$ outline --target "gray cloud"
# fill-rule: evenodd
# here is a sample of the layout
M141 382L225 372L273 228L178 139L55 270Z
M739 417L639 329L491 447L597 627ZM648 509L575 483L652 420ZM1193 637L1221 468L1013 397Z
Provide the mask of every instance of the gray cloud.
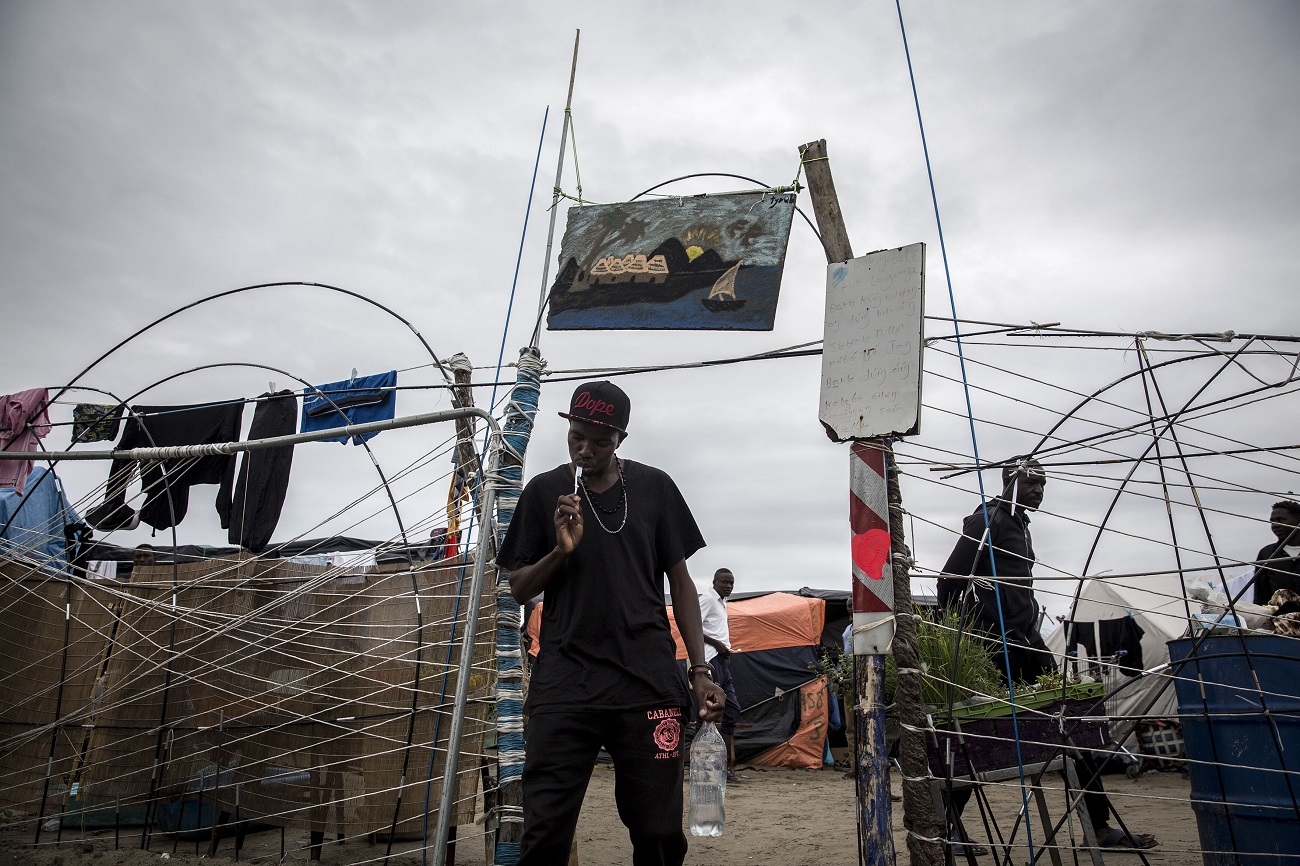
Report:
M947 316L949 300L894 5L835 3L806 15L775 4L593 4L546 6L313 3L80 3L0 4L0 294L12 312L4 391L62 382L135 327L197 297L251 283L297 278L341 285L393 307L415 323L441 356L464 350L480 366L496 362L543 110L551 115L505 358L512 361L535 319L546 219L574 27L584 28L573 114L585 197L615 202L678 174L722 170L783 184L795 176L798 144L825 136L856 253L918 241L929 243L928 313ZM1295 5L1289 3L1048 6L1010 2L969 8L904 5L960 316L1101 328L1296 333L1297 222ZM639 412L627 456L667 467L681 482L711 542L695 567L703 574L725 561L747 587L848 586L846 446L827 443L816 421L817 358L629 377ZM152 332L95 371L90 383L126 393L186 367L228 360L275 365L312 381L429 362L414 336L374 309L309 289L274 289L204 306ZM796 216L776 330L770 334L543 334L542 347L553 370L673 363L748 354L821 338L824 259L816 240ZM993 460L1026 450L1078 398L975 364L971 382L1007 396L974 392L981 452ZM370 487L374 470L358 450L324 445L302 450L284 528L302 530ZM1135 367L1135 355L1049 348L1042 342L1012 351L971 346L972 357L1087 394ZM903 487L923 564L941 563L962 516L975 506L972 475L941 485L923 465L908 465ZM1109 494L1062 476L1035 526L1044 564L1080 570L1092 535L1070 519L1099 520ZM923 434L901 454L971 453L964 404L958 385L929 379ZM253 369L184 376L149 399L194 401L259 394L272 375ZM546 387L530 469L561 462L566 384ZM1283 410L1263 406L1205 424L1260 445L1286 442ZM1275 456L1264 467L1223 459L1205 473L1271 491L1295 488L1293 464ZM1167 547L1107 537L1098 568L1172 562ZM386 465L403 466L443 435L386 434L374 443ZM1259 547L1257 524L1214 515L1216 542L1239 558ZM1132 497L1115 518L1152 536L1163 531L1161 508ZM1224 512L1256 513L1267 495L1215 491ZM196 508L181 540L215 542L220 531ZM1207 361L1166 383L1183 398L1210 374ZM404 392L402 413L447 405L436 392ZM412 494L411 513L432 512L446 493L443 484ZM64 471L69 488L90 491L107 468ZM736 189L736 180L681 183L676 192ZM958 376L953 360L933 351L927 364L935 374ZM426 368L402 373L403 384L433 384L438 377ZM1131 412L1095 406L1102 423L1128 422ZM381 514L363 528L385 537L396 530ZM1116 402L1143 408L1141 388L1127 388ZM572 150L562 186L577 193ZM1237 370L1225 390L1250 386Z

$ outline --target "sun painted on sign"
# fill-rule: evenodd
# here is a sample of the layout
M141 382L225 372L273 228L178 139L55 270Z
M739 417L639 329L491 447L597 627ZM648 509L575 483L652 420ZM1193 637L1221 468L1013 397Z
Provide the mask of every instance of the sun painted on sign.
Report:
M559 260L559 272L549 294L548 328L555 330L650 329L772 330L795 200L794 193L709 196L570 208Z

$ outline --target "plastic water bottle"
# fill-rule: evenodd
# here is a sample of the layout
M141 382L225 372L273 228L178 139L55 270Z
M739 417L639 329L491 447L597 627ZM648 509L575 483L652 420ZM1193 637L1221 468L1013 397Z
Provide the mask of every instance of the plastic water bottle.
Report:
M713 723L705 721L695 736L690 752L689 814L688 821L690 832L693 836L722 836L725 828L724 802L728 765L727 748L721 735Z

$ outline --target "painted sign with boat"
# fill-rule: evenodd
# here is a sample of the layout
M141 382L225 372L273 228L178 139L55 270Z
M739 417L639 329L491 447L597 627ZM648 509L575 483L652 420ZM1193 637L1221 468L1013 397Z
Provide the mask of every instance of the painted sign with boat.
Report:
M716 330L772 330L795 201L794 192L755 192L570 207L559 259L559 272L549 292L548 327L553 330L685 329Z

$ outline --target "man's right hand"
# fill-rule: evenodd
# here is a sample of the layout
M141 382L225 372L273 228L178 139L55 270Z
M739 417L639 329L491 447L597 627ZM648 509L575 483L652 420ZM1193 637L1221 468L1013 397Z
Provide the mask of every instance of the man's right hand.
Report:
M575 493L558 497L554 519L557 543L557 548L565 557L573 552L582 539L584 524L580 505L581 497Z

